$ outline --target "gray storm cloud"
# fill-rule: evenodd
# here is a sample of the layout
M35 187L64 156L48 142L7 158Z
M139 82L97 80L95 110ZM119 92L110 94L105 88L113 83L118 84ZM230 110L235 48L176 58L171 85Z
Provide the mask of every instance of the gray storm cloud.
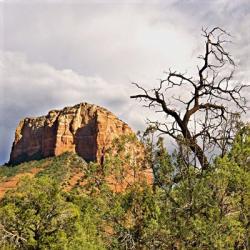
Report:
M151 113L143 108L137 103L129 99L129 95L137 91L130 83L134 80L146 85L150 88L157 84L157 79L165 76L162 72L170 67L182 71L188 71L191 75L196 72L196 66L199 62L196 57L202 52L203 43L201 35L201 27L221 26L231 33L234 43L230 45L230 50L238 65L236 75L240 81L250 82L250 34L248 30L250 26L250 2L245 0L233 1L225 0L203 1L96 1L91 2L87 1L18 1L0 2L2 16L0 28L2 36L1 44L2 48L0 59L1 74L0 83L0 110L1 114L0 133L0 162L7 161L17 122L24 117L45 114L48 110L74 104L83 101L105 106L131 125L135 130L144 128L146 119Z

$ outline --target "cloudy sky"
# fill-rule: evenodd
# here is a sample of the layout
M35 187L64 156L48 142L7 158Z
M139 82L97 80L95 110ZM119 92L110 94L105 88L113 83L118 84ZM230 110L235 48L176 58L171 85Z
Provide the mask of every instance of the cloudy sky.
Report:
M231 53L234 57L237 64L237 74L242 81L250 82L250 0L164 0L160 1L152 0L137 1L107 0L98 1L92 0L45 0L41 1L31 0L0 0L0 124L0 164L8 160L15 129L19 120L25 117L46 114L48 110L84 102L94 103L106 107L130 125L135 130L144 129L146 117L151 115L139 104L128 97L137 91L130 83L134 81L153 87L163 75L163 71L170 68L194 73L199 62L196 57L202 52L204 44L201 35L201 28L219 26L230 32L233 36L233 42L230 47Z

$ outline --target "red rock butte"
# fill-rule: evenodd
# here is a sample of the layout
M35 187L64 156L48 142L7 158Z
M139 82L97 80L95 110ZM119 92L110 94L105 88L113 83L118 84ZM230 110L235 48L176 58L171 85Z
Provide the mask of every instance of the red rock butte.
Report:
M45 116L34 118L26 118L20 121L15 133L15 138L10 156L9 164L16 164L27 161L60 155L65 152L72 152L76 153L88 162L93 161L101 162L104 157L106 149L110 146L114 138L124 135L134 134L130 127L110 112L104 108L86 103L81 103L72 107L66 107L61 110L52 110Z

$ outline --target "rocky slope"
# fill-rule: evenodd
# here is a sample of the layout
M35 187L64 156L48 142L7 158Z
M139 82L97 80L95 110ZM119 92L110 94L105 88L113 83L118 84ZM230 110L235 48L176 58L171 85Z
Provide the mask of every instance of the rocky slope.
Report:
M124 135L129 135L134 134L127 124L120 120L114 115L104 108L86 103L81 103L72 107L67 107L61 110L52 110L45 116L34 118L26 118L21 120L16 130L15 136L10 157L9 164L16 164L27 161L36 159L40 159L52 156L56 156L66 152L71 152L76 153L88 162L91 161L96 161L100 163L104 160L106 150L109 148L114 138ZM137 148L132 150L136 154L143 154L143 148L137 146Z
M118 164L110 166L108 172L104 173L101 171L99 164L93 163L87 163L80 157L76 154L67 152L60 155L61 156L50 157L42 160L25 162L15 166L0 166L0 201L9 190L14 190L23 178L38 178L46 176L60 184L63 190L67 192L77 190L84 193L89 191L88 190L91 186L95 186L99 183L103 183L107 184L111 191L118 193L124 191L134 183L143 183L143 185L151 185L153 182L153 177L151 169L147 168L148 169L143 168L133 169L125 164L121 166Z

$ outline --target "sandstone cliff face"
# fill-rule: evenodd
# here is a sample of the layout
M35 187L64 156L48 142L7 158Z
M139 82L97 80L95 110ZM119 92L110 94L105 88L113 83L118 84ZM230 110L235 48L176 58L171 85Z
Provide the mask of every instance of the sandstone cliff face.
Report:
M15 164L35 159L39 159L51 156L56 156L66 152L73 152L77 154L87 161L95 161L102 162L105 156L105 152L112 142L114 138L124 135L133 134L133 131L129 128L127 124L120 120L110 112L107 110L98 106L85 103L81 103L72 107L67 107L62 110L52 110L45 116L34 118L26 118L20 122L16 130L14 143L13 143L9 164ZM142 149L136 149L141 151Z

